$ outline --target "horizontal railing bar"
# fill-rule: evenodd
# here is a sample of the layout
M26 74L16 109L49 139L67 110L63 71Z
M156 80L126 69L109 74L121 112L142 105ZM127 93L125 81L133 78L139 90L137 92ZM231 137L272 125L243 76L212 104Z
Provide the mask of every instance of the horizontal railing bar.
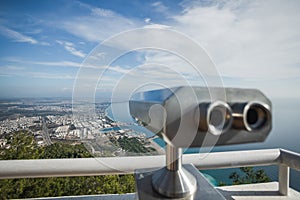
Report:
M297 153L283 149L280 149L280 157L281 161L280 161L281 163L286 165L293 169L300 171L300 154L298 153Z
M78 176L108 175L111 174L121 174L134 173L134 169L153 167L158 167L163 166L164 162L164 156L149 156L145 157L139 156L137 157L120 157L98 158L89 158L67 159L50 159L28 160L16 160L0 161L0 179L11 178L25 178L48 177L55 177Z
M240 151L218 152L210 153L206 154L201 154L189 155L191 154L184 155L183 159L184 163L190 163L194 164L197 168L201 170L210 169L218 169L233 168L249 166L256 166L277 165L280 160L280 149L267 149L265 150L256 150Z
M0 179L17 178L52 177L81 176L120 174L134 173L134 170L146 168L157 168L165 166L165 155L160 156L147 156L125 157L109 157L91 158L69 159L56 159L34 160L4 160L0 161ZM265 150L234 151L224 152L217 152L206 154L185 154L183 157L183 164L193 163L198 169L211 169L232 168L246 166L252 166L275 165L279 164L283 162L288 165L292 165L291 168L295 167L299 167L299 162L300 158L298 154L284 150L278 149L269 149ZM289 159L294 159L298 161L286 161ZM284 158L281 158L281 153L284 153Z

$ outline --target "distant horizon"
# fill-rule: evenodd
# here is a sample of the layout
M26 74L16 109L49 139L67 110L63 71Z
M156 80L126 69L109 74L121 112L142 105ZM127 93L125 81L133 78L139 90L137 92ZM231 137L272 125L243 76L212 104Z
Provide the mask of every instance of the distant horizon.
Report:
M115 143L121 137L121 133L114 138L97 138L92 134L98 135L100 128L107 128L109 124L114 127L125 123L129 126L135 124L132 107L128 107L128 100L137 92L153 89L186 86L248 88L260 90L271 102L260 106L255 100L260 100L253 94L253 110L247 103L246 95L236 104L229 97L227 103L215 107L217 112L210 110L213 105L204 105L212 113L217 113L215 124L213 114L206 113L205 122L205 130L211 131L208 121L219 129L221 123L230 124L232 118L244 115L233 125L247 129L246 123L240 124L245 118L253 128L260 128L267 123L270 133L264 142L223 146L215 147L216 151L232 151L236 150L281 148L300 153L300 120L300 0L165 0L129 0L98 1L94 0L40 0L0 0L0 122L5 133L34 125L37 131L44 130L44 139L56 131L57 126L78 125L77 137L84 139L89 138L104 145L103 154L108 149L107 142ZM187 122L199 132L198 124L202 124L197 112L191 112L191 104L198 109L199 100L194 105L191 99L187 103L176 105L177 109L166 112L159 106L150 107L148 113L141 113L149 121L146 126L155 129L152 123L159 125L158 131L168 122L181 130L181 117L192 116ZM300 190L300 174L291 169L290 186ZM219 90L214 99L226 96ZM223 137L237 142L236 135ZM114 122L110 123L109 110L111 111ZM186 99L187 93L183 92L178 95ZM226 114L226 119L221 119L219 113ZM50 132L47 128L46 117L49 121ZM33 122L38 115L39 125ZM127 146L132 147L131 143L123 142ZM245 110L240 101L245 101ZM64 139L69 134L66 129ZM207 99L214 96L211 92ZM216 131L217 136L223 132ZM168 99L174 107L172 99ZM182 110L182 104L187 111ZM147 131L139 130L141 134ZM120 151L119 146L114 150ZM50 118L55 119L53 124Z
M1 101L7 102L5 101L23 100L67 100L71 101L74 99L71 97L0 97L0 104L4 102ZM104 98L98 97L100 98L95 98L96 103L111 103L111 98ZM123 98L122 100L118 101L118 100L113 101L113 103L117 103L124 102Z
M202 1L167 0L142 2L137 0L125 2L120 0L96 2L92 0L80 1L32 1L3 0L0 4L0 45L0 98L61 97L71 97L80 68L86 59L90 59L91 53L99 44L109 38L125 31L140 28L155 28L163 30L173 30L189 37L205 50L214 63L225 87L243 87L260 89L269 96L274 97L286 96L292 98L299 98L298 85L300 85L300 46L299 1L282 1L278 0L268 1L222 1L218 0ZM102 94L109 96L117 85L121 84L125 90L131 86L132 82L159 83L160 81L173 86L179 84L178 75L192 85L206 85L206 80L202 77L208 74L196 75L189 63L170 52L154 49L141 49L121 56L108 66L93 66L107 69L100 81L93 86L97 97ZM125 77L132 77L131 82L121 81ZM160 38L163 42L169 38ZM99 53L100 58L106 53ZM139 67L144 70L136 71Z
M19 100L60 100L67 100L71 101L74 99L71 97L0 97L0 104L8 101ZM272 105L274 101L288 104L292 103L294 104L298 104L299 101L300 103L300 98L298 97L288 97L283 96L279 97L267 97L272 101ZM106 98L97 97L99 98L95 98L93 101L95 100L95 103L121 103L128 102L123 99L117 100L116 98L113 102L111 98L108 97ZM83 100L81 101L85 101L87 100ZM282 107L279 108L282 109ZM274 104L273 107L275 106Z

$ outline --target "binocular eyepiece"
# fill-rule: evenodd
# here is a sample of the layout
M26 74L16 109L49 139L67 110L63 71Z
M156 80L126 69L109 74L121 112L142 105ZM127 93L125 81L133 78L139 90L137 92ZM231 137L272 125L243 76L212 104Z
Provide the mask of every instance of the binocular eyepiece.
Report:
M154 190L159 194L165 197L172 197L180 198L194 194L197 189L197 181L193 174L198 174L197 170L192 174L182 166L181 156L182 154L181 148L198 147L221 145L238 144L264 141L268 135L271 129L271 102L260 91L253 89L221 88L187 87L156 90L137 93L129 103L130 111L131 115L145 126L149 130L159 134L166 142L166 167L155 172L152 176L152 186L150 191Z
M226 132L230 127L232 123L232 110L230 106L226 103L221 101L215 101L217 102L209 103L203 103L199 105L200 115L199 126L199 130L203 131L207 131L214 135L219 135L223 133L221 132Z
M155 131L155 133L161 133L166 141L177 147L194 147L220 145L237 144L264 141L270 132L272 125L271 102L265 95L258 90L254 89L222 88L186 87L156 90L139 93L130 102L130 112L132 116L142 122L151 131ZM211 101L210 91L212 90L217 100ZM153 109L156 105L165 111Z
M262 129L262 128L270 123L271 119L271 114L270 107L267 105L263 103L259 102L250 102L248 103L242 103L234 104L232 107L234 111L233 115L234 119L233 124L232 124L234 128L241 129L243 128L248 131L254 131Z
M212 103L203 103L199 105L200 113L199 127L198 127L200 131L207 131L214 135L219 135L228 131L231 127L238 130L243 129L247 131L257 131L261 129L269 123L271 119L271 114L269 106L261 102L256 101L256 102L237 103L231 104L231 107L228 103L221 101L216 101Z

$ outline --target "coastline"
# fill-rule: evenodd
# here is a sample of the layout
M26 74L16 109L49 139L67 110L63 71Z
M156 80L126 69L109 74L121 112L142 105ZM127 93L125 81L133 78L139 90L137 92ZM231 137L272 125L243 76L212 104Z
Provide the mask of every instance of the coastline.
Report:
M231 179L229 179L229 175L233 172L236 172L240 170L237 168L233 168L231 169L227 169L207 170L201 170L213 185L218 185L219 182L223 182L229 185L233 184ZM148 137L149 144L144 146L153 148L157 151L156 155L165 155L165 151L164 146L165 146L164 142L160 141L163 140L156 135L153 134ZM276 169L271 169L269 165L268 167L263 168L267 173L269 177L273 180L277 179L275 178L277 173ZM109 106L105 111L105 116L110 120L115 122L116 121L111 114L111 111ZM140 127L136 125L127 125L128 128L133 128L132 126L136 126L138 128L133 130L143 133L148 130L142 126ZM189 154L190 153L195 153L192 151L188 151L185 153ZM227 149L222 149L223 151Z
M151 147L155 148L155 149L158 153L160 155L164 155L165 153L165 152L164 148L163 148L153 140L156 138L150 138L149 141L151 143Z

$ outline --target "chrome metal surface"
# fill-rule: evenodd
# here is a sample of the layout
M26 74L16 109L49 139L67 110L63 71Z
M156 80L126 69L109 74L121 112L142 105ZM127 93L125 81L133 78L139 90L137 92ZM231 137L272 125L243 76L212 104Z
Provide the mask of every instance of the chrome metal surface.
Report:
M152 186L161 195L173 198L178 198L192 195L196 190L196 181L194 177L181 167L181 160L182 154L180 148L209 146L255 142L264 141L271 129L271 103L262 93L257 90L234 89L193 87L178 87L143 92L135 94L129 104L131 115L140 122L147 128L162 137L167 144L166 151L166 167L154 173L152 177ZM236 119L242 127L232 126L232 110L228 103L239 105L246 102L240 111L242 118L237 115ZM209 101L211 96L211 91L217 96L217 100ZM222 99L227 96L229 99ZM254 132L259 130L261 132ZM254 100L259 102L253 102Z
M167 197L175 198L179 198L183 197L190 196L196 191L197 183L195 177L182 167L182 148L177 148L167 143L166 148L166 166L161 169L154 172L152 178L152 185L155 190L160 194Z
M286 165L290 167L291 168L298 170L300 170L300 153L298 153L283 149L280 149L280 157L281 161L280 161L281 163Z
M289 175L290 169L287 165L281 164L279 166L278 178L279 186L279 193L286 196L288 195L289 187Z
M160 168L165 166L166 160L165 156L161 155L162 156L145 156L123 157L107 157L91 158L69 159L50 159L28 160L0 160L0 179L14 178L41 177L55 177L78 176L109 175L107 174L121 174L134 173L134 169L153 168ZM199 170L210 169L214 169L231 168L247 166L259 166L285 164L296 170L300 170L300 154L281 149L267 149L265 150L231 151L225 152L217 152L206 154L184 154L182 157L182 163L184 164L193 163Z
M251 102L237 103L232 105L233 115L234 120L233 121L233 127L237 129L244 129L248 131L257 131L269 126L270 126L271 120L271 113L269 105L266 104L261 102L255 101L256 102Z
M215 101L217 102L209 103L202 103L199 105L200 111L200 117L199 126L198 128L202 131L208 132L214 135L219 135L226 132L231 127L232 121L232 111L229 105L226 103L222 101Z
M142 122L149 130L163 135L165 140L177 147L197 147L236 144L258 142L263 142L268 135L272 127L271 101L259 90L252 89L222 88L186 87L174 88L149 91L135 94L129 102L130 112L132 116ZM159 112L155 116L155 120L151 118L153 105L162 108L163 112ZM211 101L211 91L216 96L220 95L218 99ZM233 123L231 126L231 109L233 118ZM159 121L163 123L152 123L152 121ZM217 116L213 121L212 116ZM226 112L218 112L223 109ZM215 115L217 111L220 115ZM224 100L224 91L226 98Z
M191 195L184 197L167 197L160 194L156 192L151 185L153 173L158 169L156 168L135 170L136 185L136 188L138 199L143 200L149 200L147 199L156 200L160 200L164 199L165 200L169 199L186 200L212 199L215 200L224 200L225 198L221 195L219 191L213 187L197 169L191 164L186 164L188 165L183 165L183 169L187 171L184 174L188 173L197 180L196 185L197 183L196 191ZM168 182L171 188L176 181L174 182ZM172 173L176 171L171 171L164 168L167 172ZM169 189L166 191L170 191L174 189Z
M165 167L154 172L152 176L152 186L158 194L160 194L166 197L175 198L179 198L191 196L196 191L197 187L197 181L195 177L188 171L183 167L179 167L181 168L177 170L170 170Z
M143 169L148 167L153 168L160 168L164 166L166 161L164 156L138 156L134 157L123 157L101 158L62 159L27 160L0 160L0 179L23 178L48 177L84 176L134 173L135 170ZM238 167L253 166L284 165L292 169L300 171L300 154L282 149L267 149L265 150L231 151L227 152L218 152L206 154L187 154L182 156L182 163L185 164L192 163L196 168L201 170L208 169L234 168ZM284 191L288 184L289 179L283 177L288 177L288 172L284 173L280 169L279 174L279 191Z
M259 200L265 199L288 200L296 200L300 199L300 193L289 187L288 196L284 196L277 192L278 186L278 182L269 182L267 183L245 184L240 185L222 186L216 188L218 192L222 194L226 199L231 200L233 199L238 200ZM89 195L82 195L70 196L54 197L34 198L34 200L100 200L98 199L105 200L138 200L137 196L134 192L129 194L122 194L118 195L114 194ZM206 197L201 199L207 199ZM170 198L167 199L170 200Z
M181 148L177 148L169 144L167 144L166 147L166 168L171 171L173 171L180 170L182 166L182 150Z

